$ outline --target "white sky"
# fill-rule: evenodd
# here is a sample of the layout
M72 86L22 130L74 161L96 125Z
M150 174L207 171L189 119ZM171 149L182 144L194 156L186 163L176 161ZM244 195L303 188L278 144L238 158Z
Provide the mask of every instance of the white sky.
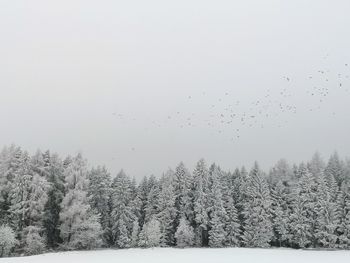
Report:
M50 150L65 155L82 151L92 164L104 164L114 173L123 167L131 176L157 175L183 160L190 169L203 156L209 163L215 161L227 170L244 164L249 167L257 159L265 169L282 157L295 161L306 160L318 149L325 158L336 149L342 156L350 156L350 79L345 76L350 75L350 0L287 0L197 1L191 0L163 1L109 1L65 0L55 1L35 0L29 1L1 0L0 6L0 145L15 143L32 152L38 148ZM297 107L297 112L282 112L278 107L279 103ZM228 120L227 107L238 116L229 124L221 124L222 119ZM258 100L263 104L272 101L269 109L251 105ZM252 125L239 121L244 112ZM327 97L322 95L322 89L328 89ZM291 95L285 99L280 92Z

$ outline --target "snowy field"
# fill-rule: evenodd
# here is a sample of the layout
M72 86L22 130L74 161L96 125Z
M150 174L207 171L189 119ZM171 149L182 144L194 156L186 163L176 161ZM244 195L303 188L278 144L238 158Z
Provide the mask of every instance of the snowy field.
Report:
M86 251L82 252L73 252L53 253L35 256L18 258L4 258L0 259L0 263L68 263L72 262L95 263L126 263L130 262L155 263L173 263L191 263L196 262L207 263L224 263L228 262L247 263L309 263L313 262L322 263L346 263L350 262L350 251L308 251L284 249L258 249L236 248L210 249L185 249L163 248L155 249L139 249L117 250Z

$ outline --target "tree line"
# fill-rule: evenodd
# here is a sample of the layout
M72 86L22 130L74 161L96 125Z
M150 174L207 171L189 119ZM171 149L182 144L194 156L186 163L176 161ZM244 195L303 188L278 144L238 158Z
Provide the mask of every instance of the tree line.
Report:
M61 158L55 153L37 151L33 156L16 145L12 145L3 149L0 154L0 256L40 254L46 251L67 250L87 250L102 247L116 248L147 247L252 247L329 248L350 249L350 160L341 160L336 152L325 163L317 152L310 161L291 166L283 159L267 172L262 171L256 161L249 171L244 167L229 171L223 171L216 163L208 166L204 159L200 159L191 173L181 161L174 170L170 169L158 178L152 175L144 178L138 183L122 170L113 177L104 166L100 166L89 169L87 162L81 154L71 157Z

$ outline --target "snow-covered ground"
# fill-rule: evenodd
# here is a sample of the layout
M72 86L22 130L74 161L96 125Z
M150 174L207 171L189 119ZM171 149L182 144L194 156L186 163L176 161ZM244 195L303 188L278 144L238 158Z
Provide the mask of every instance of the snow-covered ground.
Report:
M285 249L258 249L236 248L210 249L185 249L163 248L158 248L154 249L139 249L117 250L83 251L85 252L71 252L53 253L35 256L18 258L4 258L0 259L0 263L65 263L75 262L90 263L126 263L130 262L155 263L188 263L224 263L228 262L233 263L290 263L310 263L314 262L321 263L346 263L350 262L350 251L309 251Z

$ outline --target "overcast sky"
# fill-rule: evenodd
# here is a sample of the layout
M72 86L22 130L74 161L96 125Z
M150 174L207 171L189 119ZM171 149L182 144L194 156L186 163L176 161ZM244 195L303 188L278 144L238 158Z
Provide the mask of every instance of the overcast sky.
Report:
M113 1L63 0L57 1L37 0L29 1L1 0L0 6L0 145L15 143L32 152L38 148L47 149L64 155L82 152L91 164L104 164L114 173L123 167L131 176L157 175L183 160L190 170L199 158L204 157L208 163L215 161L227 170L244 164L249 167L257 159L265 169L282 157L294 162L309 159L316 149L326 158L336 149L342 156L350 156L350 64L350 14L350 1L333 0L227 1L183 0L171 1Z

